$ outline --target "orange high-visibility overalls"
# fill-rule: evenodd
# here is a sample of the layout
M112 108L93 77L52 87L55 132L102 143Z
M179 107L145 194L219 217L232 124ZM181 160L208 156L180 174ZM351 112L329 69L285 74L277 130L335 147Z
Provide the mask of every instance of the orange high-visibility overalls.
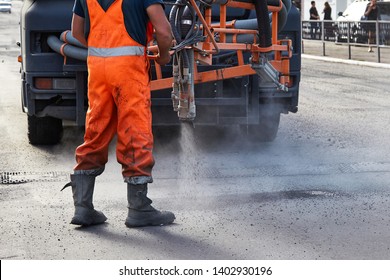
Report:
M146 54L146 48L131 38L125 27L122 5L123 0L116 0L105 12L96 0L86 0L90 19L90 31L88 39L88 89L89 107L86 118L86 129L83 144L76 149L76 160L75 173L95 174L99 176L108 160L108 147L116 132L117 140L116 150L117 160L122 166L122 172L125 182L135 184L152 183L151 171L154 164L154 159L152 154L153 138L151 127L151 105L149 71L149 64ZM147 38L151 38L151 26L149 22Z

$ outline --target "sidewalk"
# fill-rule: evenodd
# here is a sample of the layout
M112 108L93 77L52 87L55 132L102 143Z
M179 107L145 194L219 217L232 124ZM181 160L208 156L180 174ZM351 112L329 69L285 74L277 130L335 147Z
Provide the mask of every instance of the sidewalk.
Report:
M334 58L346 60L349 60L349 52L348 45L335 44L334 42L324 42L312 40L302 40L302 54L318 56L328 58ZM378 50L375 48L373 48L374 52L371 53L367 52L368 47L364 46L351 46L351 60L356 61L360 61L376 63L378 62ZM390 64L390 48L380 48L380 64ZM323 54L325 47L325 57Z

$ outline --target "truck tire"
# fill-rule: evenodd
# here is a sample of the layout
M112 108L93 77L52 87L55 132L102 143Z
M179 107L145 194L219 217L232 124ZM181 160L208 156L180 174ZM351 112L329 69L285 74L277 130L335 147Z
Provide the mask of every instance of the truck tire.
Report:
M252 141L263 142L270 142L274 141L277 135L278 130L280 121L280 112L279 111L275 112L269 112L260 114L259 124L251 125L242 125L241 128L242 132L246 135L248 140Z
M28 135L29 143L33 145L52 145L56 144L61 140L63 131L62 120L57 118L49 117L44 117L28 116Z

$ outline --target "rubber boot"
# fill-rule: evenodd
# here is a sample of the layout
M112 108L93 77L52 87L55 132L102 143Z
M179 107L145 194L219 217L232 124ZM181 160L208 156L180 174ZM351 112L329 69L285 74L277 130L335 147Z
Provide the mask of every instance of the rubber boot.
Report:
M175 220L175 216L172 212L166 211L160 211L151 206L152 200L147 197L147 184L137 185L129 184L127 185L128 207L128 216L125 223L126 227L133 227L154 226L170 224Z
M104 223L107 219L105 215L102 212L95 210L92 202L95 180L95 176L91 176L80 174L70 176L72 181L65 185L61 191L67 187L72 186L73 197L75 209L74 217L72 218L71 223L76 225L87 226L99 224Z

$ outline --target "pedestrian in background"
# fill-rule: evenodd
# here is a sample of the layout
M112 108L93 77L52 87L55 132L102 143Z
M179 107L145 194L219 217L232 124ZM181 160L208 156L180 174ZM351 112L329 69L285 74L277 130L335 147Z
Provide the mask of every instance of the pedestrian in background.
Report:
M310 20L320 20L320 17L316 8L316 4L315 1L311 1L311 7L309 11L310 16ZM312 22L310 23L311 27L310 34L311 35L311 39L316 39L316 35L318 32L319 27L317 22Z
M368 21L372 20L375 21L379 19L379 8L376 4L377 0L371 0L367 5L364 15ZM376 41L374 40L376 33L376 24L371 23L367 23L366 25L368 30L368 41L369 47L368 52L373 52L372 46L371 45Z
M331 13L332 13L332 9L328 2L326 2L324 4L324 8L323 10L324 18L322 19L327 20L332 20Z
M323 19L326 20L332 20L331 13L332 13L332 9L328 2L325 2L324 5L323 13L324 15ZM328 39L334 35L332 31L332 23L330 22L324 22L324 29L325 39Z
M89 106L86 118L84 141L76 150L76 165L70 181L65 187L72 186L75 213L70 223L85 226L104 223L107 218L103 213L94 209L92 199L96 177L102 173L108 160L108 147L115 134L117 135L116 153L118 162L122 165L122 175L127 187L128 213L125 224L129 227L170 224L176 219L173 213L166 211L160 211L151 206L152 201L147 197L147 184L153 182L151 171L155 163L152 153L153 145L149 66L147 55L147 45L152 39L153 27L159 51L156 62L162 66L170 61L169 51L173 40L171 28L165 14L162 0L75 0L72 28L73 36L88 47L88 94Z

